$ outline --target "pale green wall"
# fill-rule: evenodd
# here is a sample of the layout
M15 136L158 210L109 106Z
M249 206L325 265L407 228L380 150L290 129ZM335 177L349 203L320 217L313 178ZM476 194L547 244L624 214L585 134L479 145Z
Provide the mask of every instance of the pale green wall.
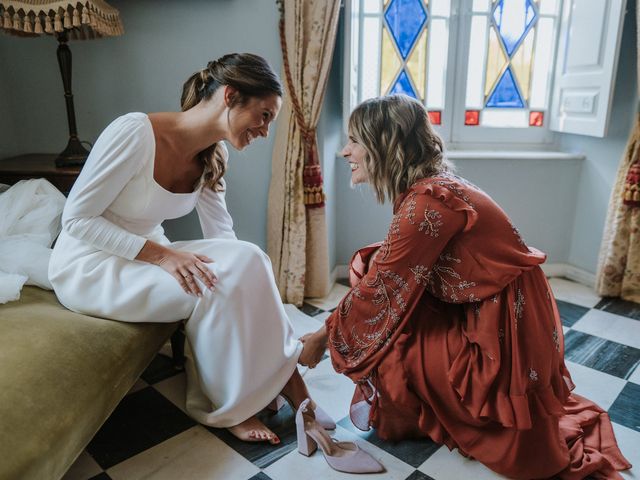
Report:
M113 118L129 111L177 110L181 85L188 75L210 60L230 51L251 51L265 56L279 73L281 60L277 31L278 13L273 0L110 0L123 13L126 35L116 38L70 43L74 57L73 82L80 137L92 141ZM589 271L594 272L610 190L631 124L636 101L634 9L636 0L629 0L618 72L609 135L603 139L564 134L558 143L563 150L586 153L586 161L467 160L458 162L459 172L485 189L504 207L529 243L547 252L551 262L568 262ZM55 56L56 42L51 38L25 39L0 34L0 158L24 152L55 152L65 147L67 133L62 87ZM368 189L352 191L349 186L350 171L344 161L333 156L341 148L342 110L342 37L340 33L319 129L320 145L328 197L327 214L331 268L347 262L356 248L383 238L390 218L389 206L377 206ZM228 202L239 236L266 248L266 211L273 133L241 154L232 150L228 175ZM190 238L200 233L194 215L166 225L172 238Z

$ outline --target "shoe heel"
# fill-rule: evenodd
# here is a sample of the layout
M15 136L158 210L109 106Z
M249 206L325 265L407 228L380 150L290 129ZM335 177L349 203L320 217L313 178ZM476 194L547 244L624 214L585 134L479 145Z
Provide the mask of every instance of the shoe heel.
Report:
M312 439L309 435L305 434L303 430L302 435L298 434L298 451L302 454L306 456L311 456L317 449L317 445L316 441Z
M298 450L302 455L308 456L312 455L317 449L317 442L306 433L304 427L304 420L299 413L296 417L296 427Z

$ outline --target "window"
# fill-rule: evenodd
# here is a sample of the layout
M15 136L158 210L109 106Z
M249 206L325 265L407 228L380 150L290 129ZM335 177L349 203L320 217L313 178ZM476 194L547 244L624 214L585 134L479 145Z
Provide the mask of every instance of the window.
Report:
M471 20L465 102L465 124L470 126L481 125L500 127L542 127L548 106L550 77L557 27L559 0L519 0L515 1L501 0L494 2L487 0L474 0Z
M355 84L357 103L369 98L390 93L404 93L422 101L429 109L432 123L441 125L441 113L444 107L445 80L449 31L450 0L431 0L429 7L424 0L367 0L359 2L359 21L356 27L359 34L359 42L362 47L356 50L356 64L361 66L357 70L357 80Z
M581 117L605 113L601 137L606 129L608 104L616 64L624 0L565 0L564 11L561 0L347 0L347 66L345 114L366 98L392 93L404 93L420 100L427 107L432 122L449 144L482 144L488 142L528 144L550 143L553 139L551 129L563 131L560 119L573 115L579 124ZM604 73L592 89L581 85L574 90L572 83L582 83L585 73L594 71ZM555 66L558 42L564 51L558 58L561 67ZM574 79L567 82L558 81L558 76L570 77L575 72ZM604 101L604 108L597 108L598 101ZM566 91L557 91L562 84Z

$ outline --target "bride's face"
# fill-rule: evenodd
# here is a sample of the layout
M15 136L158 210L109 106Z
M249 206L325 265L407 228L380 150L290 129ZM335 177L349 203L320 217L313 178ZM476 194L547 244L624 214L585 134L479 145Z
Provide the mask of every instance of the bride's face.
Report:
M364 165L364 160L366 157L366 151L363 146L358 143L354 137L350 134L348 143L344 147L341 152L341 155L345 157L351 168L351 182L353 185L361 183L366 183L368 180Z
M253 142L256 137L267 137L271 123L274 121L281 107L282 99L277 95L274 94L263 98L255 97L249 98L245 104L236 106L230 109L228 119L228 126L229 132L227 140L238 150L242 150Z

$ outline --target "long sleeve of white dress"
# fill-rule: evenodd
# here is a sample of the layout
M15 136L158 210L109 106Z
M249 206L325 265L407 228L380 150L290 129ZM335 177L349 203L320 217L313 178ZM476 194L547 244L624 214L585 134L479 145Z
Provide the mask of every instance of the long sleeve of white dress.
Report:
M201 191L196 207L202 230L205 239L215 238L228 239L237 239L236 235L233 229L233 221L227 209L225 199L225 191L217 192L209 188L205 187ZM222 181L224 188L224 179Z
M69 195L62 217L62 227L70 236L86 242L99 249L131 260L135 258L146 242L145 238L128 231L105 218L102 214L118 196L126 184L141 170L154 147L143 134L144 122L130 116L123 116L111 123L98 138L82 170Z

